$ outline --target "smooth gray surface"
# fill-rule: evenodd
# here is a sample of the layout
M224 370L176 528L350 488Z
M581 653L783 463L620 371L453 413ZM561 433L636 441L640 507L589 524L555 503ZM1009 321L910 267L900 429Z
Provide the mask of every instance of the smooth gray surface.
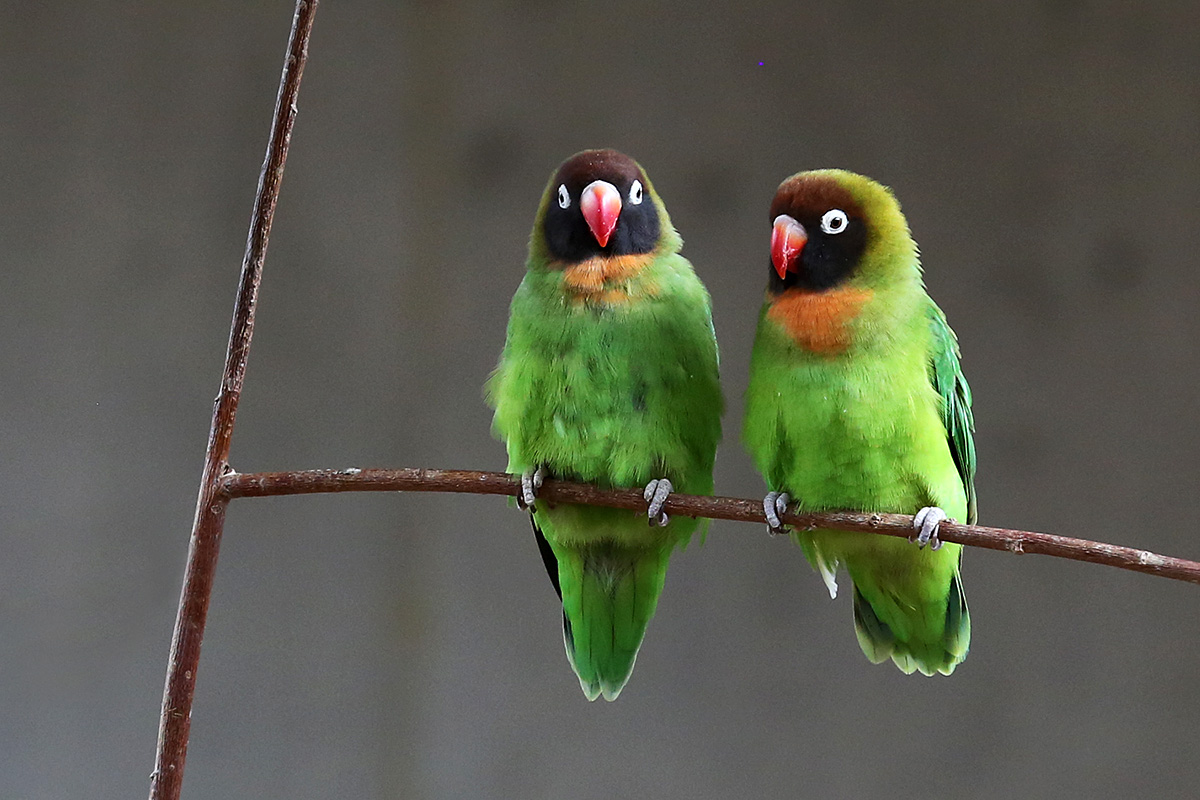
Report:
M240 470L359 466L504 467L480 388L498 355L534 209L546 177L564 157L586 146L616 146L643 161L687 242L685 250L712 291L729 407L716 484L722 493L756 497L764 490L737 441L749 349L767 269L768 205L777 181L800 168L842 165L895 187L925 255L929 287L959 334L976 399L981 520L1200 556L1193 510L1200 425L1200 13L1194 3L841 4L806 11L784 2L657 6L623 1L578 8L547 2L424 4L326 2L320 9L270 252L232 462ZM865 662L852 635L850 600L831 601L797 549L750 526L716 522L705 544L678 554L632 681L616 704L586 704L562 652L557 609L524 517L494 497L351 495L238 501L230 512L201 667L184 798L325 798L1192 797L1199 777L1200 594L1196 587L1066 561L969 551L963 574L975 625L972 655L951 679L924 679ZM149 784L163 673L213 395L292 8L273 2L0 4L0 454L0 798L140 798Z

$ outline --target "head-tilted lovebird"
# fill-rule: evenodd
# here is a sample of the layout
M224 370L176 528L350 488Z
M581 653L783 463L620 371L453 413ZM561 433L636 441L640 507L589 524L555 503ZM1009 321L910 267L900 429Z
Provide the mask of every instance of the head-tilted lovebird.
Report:
M847 510L916 514L916 543L874 534L818 530L791 533L834 596L838 566L844 565L853 584L853 617L859 643L872 663L892 659L905 673L950 674L968 653L971 623L960 578L961 546L937 541L937 523L948 517L975 523L974 450L970 391L960 369L957 342L944 317L924 289L916 245L896 199L887 188L863 176L840 170L822 170L795 174L780 185L771 206L771 262L765 303L760 314L747 392L743 440L771 490L763 504L772 528L780 528L778 515L791 501L800 511Z
M561 599L565 648L587 698L615 699L627 681L664 584L669 555L702 525L695 518L667 518L661 507L672 488L691 494L710 494L723 405L709 295L680 251L682 242L643 169L630 158L613 150L592 150L573 155L553 174L538 207L530 240L526 274L513 299L505 346L498 367L487 384L487 396L495 410L494 429L508 447L508 471L523 474L521 503L531 509L534 532L549 576ZM606 487L645 487L650 517L623 510L536 502L536 492L544 476L594 483Z

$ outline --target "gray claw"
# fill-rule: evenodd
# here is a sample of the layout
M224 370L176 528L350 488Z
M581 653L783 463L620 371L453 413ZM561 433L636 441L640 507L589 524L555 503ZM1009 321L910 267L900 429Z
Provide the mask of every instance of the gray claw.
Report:
M779 516L786 512L791 497L785 492L777 492L771 491L764 497L763 506L770 534L775 535L780 535L787 532Z
M654 479L647 483L643 495L648 504L647 515L652 526L665 527L669 521L668 515L662 511L663 505L673 489L672 483L666 477L659 479Z
M941 522L949 519L945 513L940 507L933 506L931 507L924 507L918 511L914 518L914 530L918 532L916 538L911 540L916 542L919 548L923 548L926 544L930 545L931 550L939 550L943 544L937 536L938 528Z
M532 513L536 513L536 493L542 486L545 475L543 467L538 467L535 471L523 473L521 477L521 493L517 499L518 506L523 509L527 509Z

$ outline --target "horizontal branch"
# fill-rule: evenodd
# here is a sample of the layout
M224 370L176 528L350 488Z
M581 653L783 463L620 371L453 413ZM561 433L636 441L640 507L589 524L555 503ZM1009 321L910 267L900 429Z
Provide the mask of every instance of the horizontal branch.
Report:
M470 493L515 496L521 491L519 478L505 473L428 469L353 469L240 474L231 472L222 478L221 491L229 498L359 491L412 491ZM1020 554L1036 553L1105 565L1200 584L1200 563L1132 548L1049 534L943 522L937 535L944 541ZM784 522L800 530L817 528L864 532L908 538L913 534L913 517L899 514L837 511L817 513L790 513L780 516ZM766 524L762 501L741 498L671 494L663 508L670 514ZM592 485L547 479L538 492L539 500L645 511L647 506L640 489L602 489Z

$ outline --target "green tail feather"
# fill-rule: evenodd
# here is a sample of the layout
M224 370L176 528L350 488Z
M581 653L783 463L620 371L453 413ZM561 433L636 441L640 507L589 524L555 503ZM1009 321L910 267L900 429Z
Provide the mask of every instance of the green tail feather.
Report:
M589 700L593 700L602 695L608 700L615 700L630 677L648 622L654 613L665 579L669 548L637 549L602 543L583 547L552 547L557 560L564 618L564 640L568 657Z
M896 602L897 598L878 596L873 604L867 600L857 583L854 588L854 624L860 647L871 662L878 664L890 658L906 675L918 671L927 676L936 673L948 675L966 658L970 640L970 620L965 597L957 569L951 578L944 617L940 625L923 625L912 620L912 609ZM884 618L893 620L890 626Z

